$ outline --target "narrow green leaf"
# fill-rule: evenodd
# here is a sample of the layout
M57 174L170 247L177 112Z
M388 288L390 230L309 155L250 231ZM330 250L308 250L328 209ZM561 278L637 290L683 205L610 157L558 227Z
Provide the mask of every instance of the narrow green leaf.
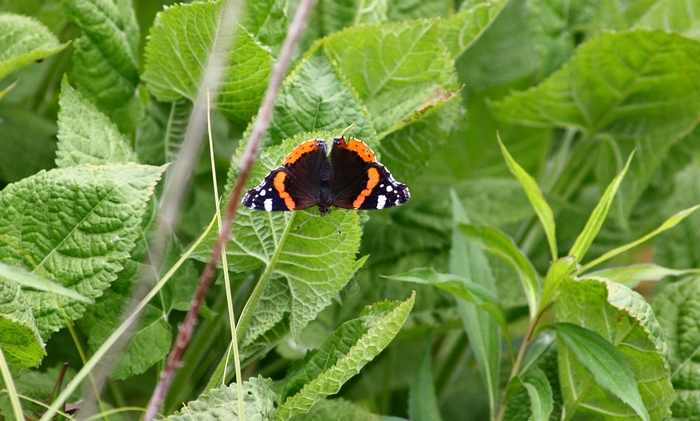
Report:
M46 354L44 350L45 345L41 337L29 303L23 294L19 284L5 279L0 275L0 341L5 357L9 363L21 367L33 367L38 366L41 360Z
M428 341L425 354L412 380L409 398L409 416L412 421L441 421L440 413L433 383L431 349L431 341Z
M140 222L148 200L164 168L132 165L78 166L41 173L8 186L0 194L0 260L11 265L20 265L46 278L75 289L80 294L89 299L98 297L116 277L140 233ZM33 311L42 338L48 338L51 333L66 325L65 316L74 321L83 315L86 305L81 301L40 291L23 291Z
M553 409L553 395L551 387L543 371L537 368L529 370L522 376L521 380L530 398L530 406L532 414L529 421L548 421Z
M650 233L635 241L614 249L608 252L583 266L579 271L582 273L594 266L622 253L645 242L662 232L674 227L684 219L694 213L700 206L700 205L696 205L696 206L683 210L675 214L668 219L660 226Z
M482 381L488 394L490 414L495 414L497 409L499 390L499 377L501 358L501 339L499 334L497 321L484 310L472 305L468 304L463 300L457 300L457 308L476 360L479 365ZM450 193L452 205L452 245L450 251L449 269L451 273L473 281L497 297L497 286L489 263L483 250L476 245L467 241L459 229L457 224L470 222L467 213L455 192L451 189ZM504 331L504 335L508 336L508 332Z
M467 279L451 274L442 274L437 272L431 268L418 268L403 274L387 276L388 279L432 285L440 289L472 303L486 311L496 320L501 327L507 339L510 343L504 309L498 300L487 290L483 287Z
M59 98L60 111L58 117L58 148L56 161L58 166L63 168L83 164L101 165L110 164L124 164L137 161L136 155L131 148L126 137L120 133L116 125L81 94L71 87L65 77L61 84L61 94Z
M407 301L394 303L386 302L378 304L366 310L365 316L374 316L371 326L361 338L353 343L350 349L331 366L307 384L295 395L287 399L278 409L276 420L283 421L288 419L293 415L306 412L312 407L314 403L332 394L337 393L345 382L359 372L361 368L373 359L388 345L399 330L413 307L415 300L415 291Z
M90 304L94 301L83 296L73 290L51 281L26 270L25 268L16 266L10 266L0 262L0 279L2 279L16 283L23 287L31 288L40 291L49 292L53 294L64 296L75 300Z
M454 59L459 56L471 46L490 25L500 13L507 1L501 0L476 0L474 1L465 1L460 8L459 12L444 21L440 22L440 40L447 46Z
M274 420L275 408L275 395L272 389L272 380L258 375L242 383L245 398L243 409L245 416L241 417L239 412L237 385L233 384L210 390L204 394L199 396L197 400L188 402L183 409L164 419L168 421L186 421L216 419L236 421L240 419L251 420L270 421Z
M24 419L24 416L21 404L19 400L10 369L7 361L0 347L0 373L10 399L11 405L13 411L12 414L16 420L20 420Z
M634 375L628 363L615 347L594 332L579 326L569 323L557 323L553 325L557 332L581 364L588 370L599 385L613 394L632 407L641 418L647 421L651 420L649 413L645 407L635 381Z
M623 285L599 278L587 278L578 280L566 279L562 281L555 308L557 322L577 325L572 329L583 330L583 335L594 336L593 343L575 345L584 347L588 360L576 355L560 332L557 341L560 380L566 414L573 419L593 419L614 416L622 419L642 416L640 412L648 411L649 419L661 421L671 416L669 408L673 400L673 390L670 380L665 335L650 306L642 296ZM621 357L627 367L621 370L617 362ZM617 352L612 356L605 348L614 348ZM593 369L589 367L603 364L602 368ZM638 395L641 395L641 410Z
M512 240L500 231L495 228L470 224L460 224L459 227L468 240L473 242L493 254L508 262L519 274L525 294L527 298L531 318L534 318L538 308L539 285L538 281L538 277L533 266L527 258L517 247Z
M624 168L609 184L599 202L591 214L584 228L577 238L568 255L574 257L578 263L582 262L585 255L601 228L624 177L628 170L634 154L630 155Z
M629 266L608 268L593 272L588 273L586 277L596 277L608 279L614 282L625 283L635 283L641 281L658 281L669 276L680 276L688 274L700 274L700 269L694 269L680 270L663 267L655 264L638 264Z
M556 235L555 224L552 210L545 200L542 192L536 182L512 157L502 142L499 137L498 139L502 154L510 171L520 183L525 191L529 200L536 212L538 217L544 228L553 261L559 257L556 241Z
M79 91L89 100L94 103L117 124L124 133L130 133L140 122L143 112L143 105L136 90L140 81L138 66L136 60L140 35L132 7L128 2L100 0L66 0L62 4L66 18L83 31L83 36L74 42L73 63L73 76L71 80Z
M577 265L575 259L570 256L566 256L559 259L552 263L545 278L540 305L540 310L543 310L550 302L554 296L560 283L563 279L572 275L577 269Z
M148 90L161 101L174 102L184 98L195 101L198 94L202 76L211 53L223 1L176 4L158 14L145 50L145 69L143 77L146 81ZM256 113L267 85L273 62L270 52L257 42L249 32L239 26L231 42L232 49L227 65L216 106L219 111L230 120L242 124L247 123Z
M0 14L0 34L4 34L0 39L0 79L13 72L34 62L50 56L66 48L68 44L61 44L53 33L42 24L33 18L26 16L10 14Z

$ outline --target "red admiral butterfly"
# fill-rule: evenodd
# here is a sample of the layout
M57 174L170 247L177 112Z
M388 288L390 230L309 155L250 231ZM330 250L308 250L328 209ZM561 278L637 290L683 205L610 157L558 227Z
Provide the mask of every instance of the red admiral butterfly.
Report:
M347 143L345 137L334 138L329 162L326 150L326 141L318 139L306 141L297 146L286 158L282 166L271 171L265 178L260 185L248 191L241 203L251 209L268 211L294 211L317 206L322 217L330 212L331 206L340 208L365 210L380 209L402 205L408 201L410 194L408 187L404 184L397 182L386 168L376 160L374 152L362 141L351 137Z

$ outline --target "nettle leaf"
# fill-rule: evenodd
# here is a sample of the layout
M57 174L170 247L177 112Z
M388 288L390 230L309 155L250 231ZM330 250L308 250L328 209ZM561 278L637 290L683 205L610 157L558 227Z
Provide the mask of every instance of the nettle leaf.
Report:
M614 160L619 156L627 156L636 148L637 154L630 168L630 176L622 185L620 190L625 216L629 213L668 153L671 146L695 127L700 113L700 85L693 83L700 75L700 63L695 60L700 52L700 43L681 36L663 31L636 30L622 33L606 33L587 42L580 47L572 60L537 87L527 91L513 94L493 104L493 111L506 121L532 126L574 128L584 132L589 142L598 142L599 179L605 184L610 177L608 173L617 172L622 165ZM610 153L611 146L615 153Z
M345 382L359 372L361 368L377 356L391 341L400 329L413 307L415 296L415 291L410 298L404 302L382 302L368 307L358 319L347 322L339 328L347 331L331 335L321 348L307 359L302 367L289 377L291 383L304 385L297 393L285 400L278 409L277 420L282 421L288 419L293 415L307 412L316 402L332 394L337 393Z
M700 38L700 4L694 1L680 0L660 0L653 3L634 25L637 27L657 29L663 29L669 32L675 32L696 40Z
M263 292L263 298L252 315L256 320L245 333L242 343L243 347L251 345L263 329L276 325L287 315L289 319L288 327L296 338L301 330L322 309L326 307L366 259L354 260L360 244L359 218L356 211L335 210L326 217L314 217L310 211L290 212L262 212L239 206L230 239L226 247L230 272L245 273L263 269L263 278L268 281ZM265 150L252 168L247 187L253 188L265 177L270 170L279 166L288 152L306 138L320 137L330 139L333 135L327 132L287 139L282 144ZM207 260L215 240L212 235L206 242L204 247L193 254L194 259ZM328 218L332 218L342 234L338 234L334 225ZM298 230L294 228L308 219Z
M460 11L453 16L440 23L440 39L449 50L453 58L456 58L469 48L491 24L500 13L507 1L503 0L473 0L471 1L465 1L460 7Z
M11 73L36 61L50 56L64 49L68 44L61 44L53 33L41 23L31 17L11 14L0 14L0 59L0 79Z
M388 0L352 0L348 1L342 0L320 0L316 4L308 22L305 37L311 37L318 39L349 27L361 24L372 24L387 22Z
M23 294L19 284L0 277L0 342L4 356L10 364L22 367L31 367L38 366L41 360L46 354L44 350L45 345L37 328L35 319L27 299Z
M661 420L670 416L669 407L673 399L673 390L671 386L666 343L664 342L662 329L651 308L641 296L623 285L599 278L588 278L579 280L565 279L561 282L555 309L558 322L571 323L595 332L608 342L620 353L631 369L643 403L652 420ZM636 412L619 398L596 383L591 374L578 360L559 337L559 370L566 414L573 420L586 420L597 417L616 418L634 417Z
M175 102L185 97L194 102L197 97L202 77L211 53L223 2L217 1L208 3L200 2L182 5L176 4L159 13L150 34L150 39L145 49L145 70L143 76L149 91L159 100L165 102ZM239 123L247 123L257 111L268 82L273 61L270 52L257 42L249 32L238 26L230 43L232 47L217 101L217 108L226 118Z
M322 400L314 404L310 411L304 414L299 414L289 419L295 421L325 421L329 420L340 421L382 421L384 418L371 413L364 407L358 404L342 399L334 399L332 400Z
M258 0L260 1L250 2L245 5L245 10L241 23L261 44L271 47L275 56L282 45L286 36L288 23L286 14L287 4L287 0Z
M236 383L212 389L195 400L187 403L183 409L166 418L167 421L183 421L216 419L236 421L240 419L239 414L238 396ZM274 419L275 409L274 403L275 395L271 388L272 380L258 376L242 383L244 398L243 412L246 420L266 421Z
M0 194L0 260L11 265L22 266L48 279L75 290L86 298L98 298L116 277L139 235L140 221L156 182L165 168L134 165L80 166L43 172L8 186ZM87 305L76 300L39 291L22 290L34 314L39 331L44 339L66 324L65 316L72 321L81 317Z
M698 328L698 323L700 311L700 277L694 276L678 282L667 284L651 303L667 342L669 351L669 363L672 374L671 379L675 393L675 399L671 407L673 415L673 420L692 420L700 416L700 408L697 404L700 394L700 381L697 375L700 365L697 358L698 350L700 350L700 334Z
M377 137L368 112L355 92L335 65L319 51L312 51L295 69L286 79L275 102L269 129L263 139L263 145L278 145L283 139L290 138L302 133L343 128L355 123L352 135L363 140L376 151Z
M138 27L135 16L128 2L120 0L69 0L62 3L66 17L83 31L83 36L74 42L73 65L73 81L78 90L115 121L123 132L131 132L140 121L143 111L143 106L136 90L140 80L136 58L139 39Z
M137 161L136 155L131 148L126 137L120 133L118 127L106 116L98 110L96 106L77 91L71 87L65 77L61 85L61 94L59 98L60 111L58 117L58 146L56 162L58 166L63 168L82 164L102 165L107 164L124 164Z
M389 0L389 17L391 21L398 21L440 17L445 18L449 16L453 9L452 2L441 0Z

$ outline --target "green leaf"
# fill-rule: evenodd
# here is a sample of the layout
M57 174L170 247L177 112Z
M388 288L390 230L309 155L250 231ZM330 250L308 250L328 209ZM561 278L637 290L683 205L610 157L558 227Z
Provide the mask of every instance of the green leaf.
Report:
M42 291L64 296L76 300L91 304L93 301L81 295L74 290L65 287L61 285L43 278L21 267L7 265L0 262L0 279L13 282L18 284L22 287L27 287L35 290Z
M542 192L536 182L512 157L499 138L499 144L507 165L510 171L520 183L525 191L529 200L536 212L539 219L543 226L548 242L552 258L552 260L556 260L559 256L556 241L556 235L555 224L552 210L545 200Z
M31 17L11 14L0 14L0 33L4 35L0 39L0 79L13 72L34 62L50 56L64 49L68 44L61 44L53 33L41 23Z
M584 420L614 416L620 418L633 417L647 411L651 420L663 420L670 415L669 407L673 399L673 394L667 360L667 349L661 327L655 317L652 309L640 295L623 285L603 279L592 278L579 280L565 279L561 285L555 308L557 321L577 325L576 330L587 329L580 335L584 338L596 335L583 344L580 337L565 337L569 332L561 334L558 340L560 377L566 412L572 420ZM621 368L620 358L624 359L627 368ZM613 354L605 348L613 348L617 351ZM594 368L603 363L604 367ZM640 393L642 402L637 398Z
M74 42L73 65L73 76L71 80L79 91L117 124L124 133L132 132L140 121L143 113L143 106L136 90L140 80L136 58L139 39L138 26L130 2L105 0L66 0L62 4L66 18L83 31L83 36Z
M655 296L651 303L665 337L669 352L669 363L672 374L671 379L675 393L675 399L671 407L673 415L673 420L689 421L700 416L700 408L697 404L697 400L700 395L700 382L697 376L700 365L697 356L700 351L700 337L697 327L698 314L700 314L700 277L692 276L678 282L666 284L659 294Z
M297 394L287 399L278 409L276 420L283 421L288 419L293 415L306 412L312 407L314 403L332 394L337 393L342 385L382 351L391 341L403 324L414 305L415 297L415 292L406 302L383 302L368 308L362 316L365 323L370 322L367 331L360 337L354 340L349 348L331 365L303 387Z
M508 334L505 312L499 301L485 288L471 281L456 275L439 273L431 268L418 268L403 274L389 276L386 278L406 282L412 282L432 285L442 290L475 304L486 311L498 322L502 329L506 338L510 341Z
M47 408L35 402L48 402L51 398L61 372L63 369L62 364L55 367L50 367L44 371L33 370L23 374L14 379L14 381L18 394L34 400L22 399L22 406L26 415L38 418L41 413ZM5 416L6 420L11 421L17 419L12 416L9 399L6 392L0 395L0 413ZM68 368L66 371L63 382L64 385L71 381L75 374L75 370ZM73 393L70 402L76 402L81 398L80 393Z
M686 218L691 215L700 208L700 204L696 206L680 211L669 218L656 229L648 234L639 239L610 251L583 266L580 270L580 272L584 272L594 266L602 262L620 254L647 241L662 232L674 227Z
M0 101L0 117L2 121L2 129L0 135L0 178L8 182L14 182L35 174L42 169L51 168L55 165L56 140L56 122L19 107L15 104Z
M363 140L376 151L377 137L367 110L336 65L321 52L317 51L307 55L286 79L275 102L270 126L263 139L263 146L277 145L283 140L302 133L327 130L328 131L340 129L355 123L352 135Z
M430 341L428 342L425 354L412 380L409 398L409 416L412 421L441 421L441 419L433 382L431 350Z
M700 269L679 270L667 268L654 264L637 264L632 266L607 268L597 271L588 273L586 276L602 278L608 279L614 282L625 283L637 283L641 281L658 281L669 276L680 276L688 274L696 274L700 273Z
M23 294L19 284L0 277L0 342L4 356L10 364L22 367L31 367L38 366L41 360L46 354L44 350L45 345L36 326L36 322L27 299Z
M159 100L165 102L175 102L185 97L194 102L197 97L205 68L212 50L213 42L223 2L217 1L208 3L176 4L158 14L145 49L145 69L143 77L147 84L148 90ZM267 85L273 62L270 52L258 43L248 31L238 27L231 42L232 50L227 65L216 106L218 110L230 120L242 124L247 123L256 113Z
M307 32L312 32L315 40L352 26L356 26L362 24L374 24L387 22L388 0L319 0L315 6L314 11L307 25Z
M196 400L188 402L183 409L164 419L168 421L183 421L221 419L235 421L240 420L238 412L238 396L236 383L213 389L202 395ZM270 421L274 419L275 407L275 396L272 390L272 380L258 376L243 382L244 403L243 408L246 420Z
M551 387L547 378L542 370L536 368L527 371L522 377L521 381L528 393L530 400L530 406L532 413L530 421L548 421L553 409L553 395Z
M63 168L82 164L102 165L107 164L124 164L137 161L136 155L131 148L126 137L120 133L116 125L112 122L81 94L71 87L66 78L64 78L61 85L61 94L59 98L60 111L58 117L58 148L56 161L58 166Z
M11 265L20 265L66 287L71 287L86 298L98 298L116 277L139 235L139 224L148 199L164 168L130 165L101 166L79 166L43 172L8 186L0 194L0 260ZM23 291L33 312L42 338L48 338L51 333L65 326L66 319L75 320L85 311L85 304L76 300L38 291Z
M572 352L578 362L584 366L596 381L599 386L612 393L626 403L643 419L647 421L651 420L635 382L634 374L624 358L613 345L596 333L582 327L569 323L556 323L554 326L559 336L567 346L567 350Z
M424 20L376 25L365 25L354 27L332 35L325 39L323 43L324 50L331 60L337 62L340 69L367 107L372 118L372 122L380 138L395 130L394 126L448 91L453 91L457 88L454 72L454 65L449 52L439 40L438 21Z
M496 414L499 392L499 377L501 357L501 339L499 334L497 321L484 310L467 304L462 300L457 300L457 305L464 329L468 335L469 341L480 370L482 380L489 397L489 409L491 414ZM496 283L491 268L483 250L476 245L468 242L458 228L458 224L471 222L466 212L455 192L451 189L452 213L452 245L450 252L449 267L452 274L468 279L481 286L497 298L497 292ZM508 338L508 331L504 329L504 333Z
M229 270L238 273L248 273L262 268L264 281L270 280L263 290L263 300L251 315L257 320L250 324L242 342L243 347L250 345L258 335L276 325L287 315L292 334L297 338L302 328L321 310L330 304L365 259L355 260L360 242L360 231L357 211L338 210L325 217L313 217L308 211L294 212L265 212L239 207L226 251L230 263ZM287 153L304 140L316 137L330 139L334 135L326 132L309 134L284 141L281 145L270 148L263 152L253 167L247 187L251 188L258 184L270 170L280 165ZM210 236L203 247L192 256L199 260L207 261L216 237ZM334 225L328 218L332 218L342 234L338 234ZM298 230L294 228L308 219ZM233 183L234 179L229 179L229 186Z
M391 21L399 21L440 17L447 18L452 10L452 2L441 0L389 0L389 17Z
M288 23L286 14L288 2L287 0L261 0L253 2L247 3L241 21L241 25L249 32L256 37L254 38L264 45L271 47L274 54L276 56L286 36Z
M537 273L531 263L527 258L517 247L512 240L500 231L491 227L468 224L460 224L459 228L468 240L475 243L489 252L499 257L507 262L517 271L527 298L531 318L535 316L538 307L539 285Z
M540 303L540 311L547 307L556 293L560 283L564 278L569 277L577 270L577 265L575 259L569 255L556 260L549 268L544 282L543 291Z
M602 171L606 168L618 168L614 155L625 156L635 149L640 153L630 169L630 178L620 187L624 215L629 215L633 206L646 188L673 144L695 127L700 113L700 87L690 82L700 76L700 63L693 59L700 54L700 43L681 36L663 31L636 30L618 33L605 33L587 42L577 49L575 57L540 85L525 92L516 93L493 105L493 110L504 120L521 124L543 127L575 128L586 134L585 141L596 144L598 168ZM618 152L611 154L607 146L608 142ZM608 180L603 173L598 179Z
M660 0L654 2L640 18L636 23L634 27L645 28L660 29L681 34L689 38L700 39L700 3L695 1L679 0Z
M585 255L594 239L598 234L606 218L619 187L629 168L633 155L630 155L624 168L609 184L600 200L591 214L584 228L577 238L568 255L574 257L578 263L582 262Z
M456 14L443 22L440 22L440 40L447 46L454 59L459 56L472 45L497 17L507 2L503 0L474 0L472 1L465 1L460 8L461 10Z
M381 421L384 419L370 412L364 407L360 405L343 399L335 399L331 400L322 400L316 403L308 413L295 415L289 420L296 421L325 421L329 420L340 421Z

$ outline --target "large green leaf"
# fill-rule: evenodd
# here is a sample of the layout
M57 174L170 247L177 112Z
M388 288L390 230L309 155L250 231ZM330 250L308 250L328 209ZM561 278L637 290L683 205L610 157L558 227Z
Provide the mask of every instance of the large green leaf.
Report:
M166 418L167 421L200 421L216 419L236 421L242 418L246 420L269 421L274 420L275 408L275 395L271 388L272 380L259 376L251 378L243 383L244 402L243 409L245 416L240 418L238 401L237 384L232 384L213 389L202 395L196 400L187 403L183 409Z
M651 308L641 296L623 285L600 279L591 278L579 280L566 279L561 283L555 309L558 322L571 323L597 333L620 353L631 369L644 406L648 412L651 420L661 420L670 415L669 407L673 399L667 356L667 348L661 328ZM614 420L628 419L636 414L634 410L607 389L599 385L589 371L559 338L559 369L566 412L571 420L587 420L598 417Z
M700 335L697 322L700 314L700 278L693 276L678 282L665 285L663 289L654 299L651 304L663 330L669 350L669 361L671 372L671 380L675 393L675 398L671 407L673 415L673 420L688 421L696 419L700 414L700 406L696 405L700 397L700 381L697 375L700 365L698 358L700 351Z
M306 412L312 407L314 403L330 395L337 393L342 385L375 357L388 345L399 330L413 307L415 296L415 292L406 302L382 302L368 308L359 318L361 327L357 335L353 335L352 341L336 340L331 336L318 352L314 354L298 373L305 379L309 380L298 393L285 400L278 409L277 420L282 421L288 419L293 415Z
M217 1L208 3L177 4L159 14L151 32L150 38L145 51L145 69L143 77L146 81L148 89L159 101L174 102L184 97L194 101L197 97L204 71L212 50L213 42L223 2ZM273 62L270 52L256 41L251 33L239 27L230 43L232 50L228 60L217 103L217 109L229 119L240 124L245 124L256 113L267 85Z
M670 32L674 32L682 34L687 37L695 39L700 39L700 3L693 0L660 0L654 2L640 18L635 25L637 27L657 29L663 29Z
M374 24L387 22L388 0L319 0L316 4L308 22L305 37L309 38L318 39L349 27L361 24Z
M471 1L465 1L460 7L460 11L453 16L440 23L440 39L447 47L454 58L458 57L475 42L478 38L490 25L496 18L507 2L503 0L475 0Z
M290 420L295 421L326 421L331 419L335 421L381 421L385 419L371 413L362 405L340 399L334 399L332 400L322 400L316 403L309 412L292 417Z
M110 117L125 133L132 131L140 121L143 111L143 106L136 90L140 80L137 60L139 36L138 27L134 13L129 2L124 0L69 0L62 2L64 12L67 18L83 31L83 36L74 42L73 65L73 82L78 90Z
M332 35L324 40L323 45L325 51L331 59L337 62L342 72L363 101L370 113L374 127L381 138L401 125L401 121L457 88L454 72L454 65L449 52L439 40L438 21L428 20L376 25L365 25L354 27Z
M60 44L57 38L43 25L31 17L11 14L0 14L0 59L0 79L18 69L54 54L64 49L69 44Z
M286 15L288 0L259 0L252 2L246 3L244 13L240 24L249 32L254 35L256 40L272 49L274 55L276 55L282 44L286 36L288 23Z
M8 264L22 266L64 286L73 288L88 299L98 297L116 277L139 235L140 220L149 197L164 168L133 165L80 166L43 172L8 186L0 194L0 260ZM67 322L79 318L85 310L85 304L72 299L44 292L27 290L22 292L30 305L42 338L47 338Z
M116 125L112 122L81 94L71 87L65 77L61 85L61 94L59 102L61 108L58 117L58 138L57 165L62 168L83 164L101 165L110 164L124 164L137 161L136 155L131 148L125 136L120 133Z
M674 143L694 128L700 114L700 86L692 82L700 77L700 63L695 60L700 52L700 44L696 41L663 31L637 30L623 33L606 33L585 43L577 50L575 58L538 86L525 92L516 93L493 105L493 109L503 119L525 125L573 128L584 132L588 142L598 142L597 152L599 180L606 183L609 173L618 171L621 165L617 160L619 156L627 156L636 148L637 156L630 168L628 181L622 183L621 192L624 215L628 215Z
M19 284L0 277L0 342L4 356L9 363L22 367L30 367L37 366L41 360L46 354L44 350L44 343L37 328L35 320L27 298L23 295Z

